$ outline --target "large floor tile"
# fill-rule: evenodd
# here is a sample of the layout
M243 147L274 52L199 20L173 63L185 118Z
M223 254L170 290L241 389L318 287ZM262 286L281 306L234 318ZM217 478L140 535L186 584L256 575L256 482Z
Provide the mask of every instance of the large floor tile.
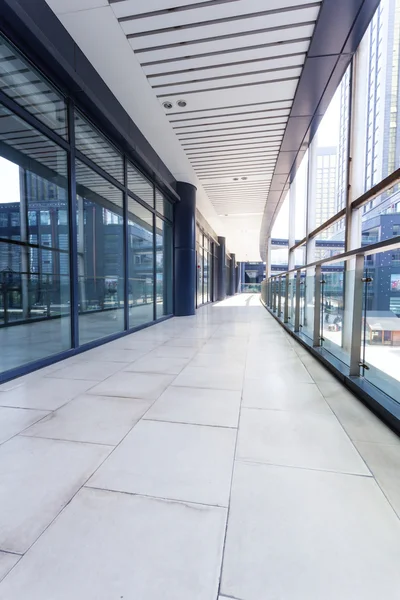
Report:
M355 445L371 471L376 479L378 483L400 518L400 440L394 444L382 444L363 442L355 442Z
M162 345L168 347L187 347L197 349L201 348L205 343L205 339L193 339L181 337L176 337L169 340Z
M149 373L156 373L176 375L179 374L188 363L190 359L186 358L170 357L157 357L148 355L139 359L130 365L125 367L125 371Z
M327 414L333 413L316 385L312 383L301 383L290 380L285 380L272 374L263 380L245 377L243 391L243 406L248 407L264 409L306 411Z
M29 427L47 415L47 411L34 410L14 408L4 407L0 407L0 444Z
M20 559L20 556L16 554L13 554L0 551L0 582L9 572L17 563Z
M148 409L152 402L147 400L88 395L83 395L76 398L32 427L24 431L24 435L57 439L86 442L110 445L117 445Z
M200 351L190 362L190 367L202 367L214 369L231 370L239 370L244 371L246 360L246 356L231 354L232 355L225 354L221 355L215 354L210 354Z
M150 421L140 421L109 458L88 482L88 486L160 497L223 506L228 506L231 475L236 435L236 431L232 429Z
M111 447L17 436L0 447L0 513L1 517L0 538L0 549L7 551L21 553L25 552L107 456Z
M242 388L243 378L243 374L241 370L234 371L230 369L214 369L203 367L194 367L188 366L179 374L172 385L176 386L193 387L218 389L235 390L240 391Z
M166 390L154 404L145 416L146 419L225 427L237 427L239 415L241 396L240 391L217 390L171 386Z
M332 410L336 415L351 439L354 441L373 442L377 443L390 444L398 442L398 436L394 433L359 400L339 382L318 382L318 386Z
M368 469L334 415L317 414L309 412L263 410L242 408L241 415L238 442L237 457L240 459L277 465L282 465L314 469L318 469L366 475L370 475Z
M271 375L278 377L283 381L286 381L296 383L313 383L313 380L305 367L302 363L299 358L291 358L287 359L283 362L276 362L274 358L270 361L266 361L262 368L258 363L257 368L250 358L248 358L246 368L246 375L255 378L268 382Z
M56 370L46 376L50 378L87 380L94 381L102 381L120 370L129 363L107 362L98 360L94 361L87 361L79 361Z
M87 489L81 491L56 521L2 583L0 587L0 597L4 600L129 600L214 600L217 596L226 514L225 509L180 503Z
M221 593L229 597L250 600L365 600L397 600L400 587L400 522L373 479L325 472L238 463L235 469L223 567Z
M103 382L91 388L90 394L101 395L123 397L140 398L148 400L156 400L166 388L175 379L175 375L168 375L149 373L121 372L110 377Z
M106 345L90 350L79 355L79 360L88 361L96 361L122 363L131 363L149 353L149 350L145 349L140 350L138 349L110 348L110 344L106 344Z
M68 380L42 377L38 377L8 391L0 392L0 406L4 406L24 408L32 408L46 410L55 410L78 395L85 392L98 383L94 381L74 380Z
M162 345L157 348L149 353L147 356L154 358L184 358L189 359L193 358L198 351L198 348L187 347L183 346Z

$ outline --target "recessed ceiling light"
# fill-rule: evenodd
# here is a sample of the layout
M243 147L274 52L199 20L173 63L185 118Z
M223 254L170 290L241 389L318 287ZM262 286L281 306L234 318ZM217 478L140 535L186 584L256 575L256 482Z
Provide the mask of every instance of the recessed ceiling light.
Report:
M173 104L169 101L165 101L164 103L163 101L163 107L168 110L173 108Z
M236 177L232 179L235 181L238 181L240 179Z
M241 177L242 180L247 180L247 177Z
M183 100L179 100L178 99L177 104L180 108L183 108L187 106L187 102Z

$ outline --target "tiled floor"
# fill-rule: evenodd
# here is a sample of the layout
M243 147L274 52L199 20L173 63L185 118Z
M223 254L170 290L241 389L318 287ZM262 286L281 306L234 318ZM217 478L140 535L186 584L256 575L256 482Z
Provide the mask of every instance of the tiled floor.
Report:
M0 397L0 600L294 600L398 600L400 583L400 440L279 327L254 296L237 296L221 303L204 307L193 317L173 319L1 386Z

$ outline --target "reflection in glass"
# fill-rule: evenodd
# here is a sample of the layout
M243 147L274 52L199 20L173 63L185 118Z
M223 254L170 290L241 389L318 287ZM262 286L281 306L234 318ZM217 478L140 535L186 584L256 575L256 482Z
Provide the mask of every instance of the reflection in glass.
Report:
M197 306L203 305L203 249L198 246L197 251Z
M8 351L0 352L0 372L64 351L71 347L70 330L70 286L68 240L68 208L66 171L68 158L63 150L4 108L0 108L0 134L1 146L0 169L0 346Z
M346 275L343 263L323 267L321 290L321 330L322 346L340 359L345 362L349 362L349 355L343 350L343 327L345 319L344 310L344 299ZM348 277L351 277L350 272L354 277L354 271L348 271Z
M363 369L363 376L390 396L400 402L400 374L399 370L400 352L400 264L394 252L390 251L365 257L365 272L363 318L363 338L362 342L363 356L363 362L368 368Z
M154 318L154 269L153 226L153 214L132 198L128 196L128 265L129 281L128 285L129 305L129 328L152 322Z
M157 190L156 191L156 196L155 194L156 202L156 209L160 214L164 216L171 221L172 221L173 215L173 208L171 203Z
M148 204L152 208L154 208L154 187L132 164L128 162L127 169L128 185L128 189L132 192L139 198Z
M123 184L123 157L115 147L87 120L77 110L75 113L75 129L76 147L86 156L108 173Z
M100 338L122 331L124 327L124 262L123 239L123 193L78 160L76 166L77 190L77 247L79 303L79 340L81 345Z
M17 103L59 135L65 137L67 136L67 128L66 107L64 98L26 59L22 57L16 49L0 35L0 89Z
M156 314L157 318L167 315L172 314L172 228L170 224L158 218L156 220Z

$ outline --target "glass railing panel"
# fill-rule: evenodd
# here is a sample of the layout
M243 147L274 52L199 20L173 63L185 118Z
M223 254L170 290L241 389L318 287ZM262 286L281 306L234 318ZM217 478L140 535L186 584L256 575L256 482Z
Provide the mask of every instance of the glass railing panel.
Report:
M286 296L286 277L282 275L281 279L280 288L280 314L278 315L282 320L284 317L285 312Z
M302 271L301 274L300 286L299 301L299 315L300 331L302 331L304 327L306 312L305 313L306 290L307 281L306 280L306 275L305 271Z
M261 293L261 283L241 283L239 287L239 292L242 293Z
M363 303L362 350L362 365L361 373L364 378L400 403L400 261L397 261L397 252L389 251L365 257L365 269Z
M304 301L304 316L302 324L302 333L313 340L314 326L315 298L315 272L314 274L311 269L305 276L304 293L305 296Z

